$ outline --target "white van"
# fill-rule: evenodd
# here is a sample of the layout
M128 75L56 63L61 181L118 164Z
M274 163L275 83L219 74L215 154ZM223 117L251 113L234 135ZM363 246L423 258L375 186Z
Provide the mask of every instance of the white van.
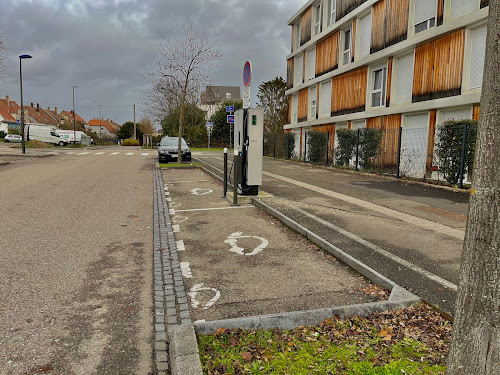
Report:
M66 145L68 142L58 134L57 135L56 131L48 126L31 124L25 126L25 134L26 140L38 140L47 143L62 146Z
M80 131L66 130L58 129L57 128L56 133L69 143L74 143L75 141L75 132L76 134L76 142L78 143L82 143L82 135L85 139L86 135L84 132Z

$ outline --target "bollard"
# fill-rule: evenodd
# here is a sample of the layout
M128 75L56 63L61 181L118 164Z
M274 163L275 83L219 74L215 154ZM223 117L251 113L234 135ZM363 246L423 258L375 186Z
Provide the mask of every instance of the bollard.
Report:
M227 196L227 178L228 160L228 148L224 148L224 174L223 185L224 183L223 190L223 194L222 198L226 198Z
M240 161L239 150L235 149L234 152L234 157L233 161L234 165L234 172L233 193L233 202L231 206L239 206L238 201L238 183L239 177Z

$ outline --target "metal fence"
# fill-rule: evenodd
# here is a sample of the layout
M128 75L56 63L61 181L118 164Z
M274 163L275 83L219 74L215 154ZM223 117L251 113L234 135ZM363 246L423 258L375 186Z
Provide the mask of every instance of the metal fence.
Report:
M362 130L354 130L354 135L352 151L347 158L341 158L346 153L339 144L338 136L332 132L324 133L324 145L318 144L318 139L311 143L313 131L299 133L299 132L268 134L264 135L264 155L276 158L297 160L302 162L333 166L348 169L359 170L398 177L405 177L421 179L429 179L446 182L450 180L448 174L443 171L444 160L439 159L436 151L439 129L436 130L436 136L429 132L429 128L405 128L401 127L393 129L381 129L382 137L377 151L374 156L363 159ZM454 147L450 147L448 158L459 161L461 170L457 182L460 187L469 182L472 175L471 159L473 159L473 150L471 157L469 144L472 138L470 131L463 130ZM475 144L475 133L473 140Z

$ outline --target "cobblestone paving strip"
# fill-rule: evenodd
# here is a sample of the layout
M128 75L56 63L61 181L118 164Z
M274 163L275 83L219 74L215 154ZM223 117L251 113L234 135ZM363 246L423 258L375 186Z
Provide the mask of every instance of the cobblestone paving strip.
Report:
M166 188L163 184L161 173L156 160L153 177L154 221L154 299L155 306L154 311L155 342L154 347L156 366L159 375L166 374L169 369L168 346L168 336L179 324L190 324L191 320L186 295L174 232L166 199Z

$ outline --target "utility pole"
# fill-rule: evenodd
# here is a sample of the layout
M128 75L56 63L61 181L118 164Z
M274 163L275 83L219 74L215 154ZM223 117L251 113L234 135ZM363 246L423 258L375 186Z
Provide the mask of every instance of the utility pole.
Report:
M73 111L74 129L74 147L76 148L76 125L75 108L75 88L79 86L73 86Z
M133 107L134 113L134 139L137 139L136 134L136 106L134 103Z

